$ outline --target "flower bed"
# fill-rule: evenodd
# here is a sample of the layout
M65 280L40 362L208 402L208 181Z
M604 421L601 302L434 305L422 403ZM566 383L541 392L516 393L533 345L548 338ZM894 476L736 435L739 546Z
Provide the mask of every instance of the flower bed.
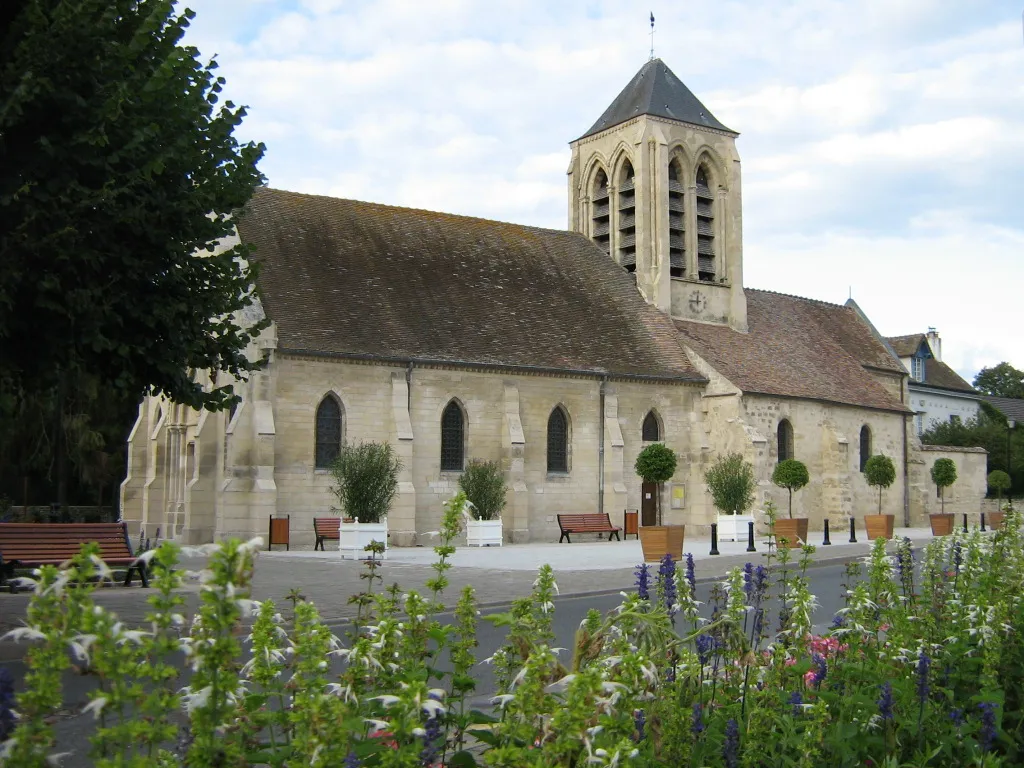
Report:
M472 588L465 589L449 625L436 620L463 501L458 497L446 506L435 573L423 593L379 589L378 560L367 560L367 590L353 598L360 613L344 640L336 638L299 594L282 612L270 602L256 603L247 596L256 542L210 546L198 614L189 621L180 612L178 549L169 542L148 554L155 585L149 624L131 630L93 601L91 579L108 573L89 546L66 571L40 570L25 627L10 634L31 643L25 689L17 692L18 719L0 760L11 766L43 766L48 755L65 750L55 741L50 716L62 706L60 674L72 664L99 680L86 708L96 719L92 759L112 766L128 754L141 766L489 766L510 768L524 766L1010 766L1024 761L1017 740L1024 706L1024 613L1021 602L1024 556L1019 512L1008 513L1003 528L993 535L954 533L915 553L909 541L876 542L871 556L848 567L846 602L824 634L813 634L807 546L798 562L787 548L736 571L714 589L706 618L696 600L693 560L638 566L636 587L610 615L588 612L570 650L553 649L554 574L542 567L532 594L490 620L507 628L507 641L490 659L500 691L491 712L470 711L478 617ZM169 661L183 651L193 669L186 685ZM327 673L332 656L345 662L340 677ZM189 727L179 734L176 712L184 708ZM0 729L12 722L0 711Z

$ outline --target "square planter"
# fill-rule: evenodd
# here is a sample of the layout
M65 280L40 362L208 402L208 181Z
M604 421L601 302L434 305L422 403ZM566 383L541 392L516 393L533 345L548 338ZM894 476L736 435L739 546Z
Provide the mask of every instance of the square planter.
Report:
M476 546L480 547L491 546L502 546L503 540L503 527L501 518L490 520L480 520L467 518L465 522L467 539L467 546Z
M954 516L951 512L950 514L930 514L929 517L931 529L933 536L944 536L951 535L953 531L954 521Z
M643 526L639 528L639 536L645 562L660 562L667 553L676 561L681 560L684 541L684 525L670 525L668 526Z
M993 530L997 530L1002 527L1005 517L1005 512L994 512L987 515L987 523L989 528Z
M894 515L865 515L864 518L868 540L873 541L879 538L892 539L894 531Z
M718 536L720 541L746 541L748 534L748 524L755 521L752 515L737 515L719 514L717 519L718 531Z
M774 531L777 543L780 538L786 538L788 548L799 548L807 543L809 519L805 518L784 518L775 520Z
M357 517L351 522L342 521L339 526L339 549L342 559L360 560L369 559L372 555L364 549L373 541L383 542L386 550L381 554L380 559L386 559L387 555L388 527L386 517L378 523L360 523Z

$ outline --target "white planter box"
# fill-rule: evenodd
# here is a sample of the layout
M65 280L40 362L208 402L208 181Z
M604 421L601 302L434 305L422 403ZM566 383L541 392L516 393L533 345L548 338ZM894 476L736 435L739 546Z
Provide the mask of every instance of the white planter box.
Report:
M385 517L378 523L359 523L358 518L352 523L342 522L339 527L339 549L342 559L361 560L370 558L371 554L364 549L373 541L383 542L386 550L381 554L380 559L387 559L387 543L388 533L387 518Z
M717 519L718 529L718 536L720 541L746 541L748 536L748 524L755 521L753 515L727 515L719 514Z
M493 520L466 519L467 546L502 546L503 540L503 529L502 520L498 518Z

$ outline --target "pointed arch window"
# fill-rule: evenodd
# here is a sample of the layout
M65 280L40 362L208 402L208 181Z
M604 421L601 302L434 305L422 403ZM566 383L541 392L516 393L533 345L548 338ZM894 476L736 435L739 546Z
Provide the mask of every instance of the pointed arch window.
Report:
M556 407L550 414L547 429L547 472L552 473L568 473L568 419L564 410L560 407Z
M660 425L657 417L652 410L646 416L642 425L642 440L645 442L657 442L661 440L660 429Z
M456 401L452 400L446 407L442 415L441 424L441 471L462 471L464 466L464 417L462 409Z
M339 456L342 442L342 409L339 401L333 395L326 395L319 404L316 413L315 436L315 469L328 469Z
M779 422L777 434L778 462L794 458L794 438L792 426L788 419L784 419Z
M683 184L683 167L677 156L668 165L668 239L669 271L673 277L686 277L686 188Z
M592 239L606 254L610 255L610 207L608 177L603 169L599 169L595 175L592 192Z
M705 167L702 163L697 169L696 176L697 251L698 271L698 279L702 281L714 281L717 275L716 250L714 235L715 200L714 195L709 183L709 177Z
M634 170L632 165L627 159L623 164L619 180L617 198L617 218L618 238L617 243L619 264L629 272L636 272L636 197L634 179Z
M860 431L860 435L859 444L860 448L859 453L860 458L859 462L860 466L860 471L864 472L868 461L872 454L872 435L869 425L863 425Z

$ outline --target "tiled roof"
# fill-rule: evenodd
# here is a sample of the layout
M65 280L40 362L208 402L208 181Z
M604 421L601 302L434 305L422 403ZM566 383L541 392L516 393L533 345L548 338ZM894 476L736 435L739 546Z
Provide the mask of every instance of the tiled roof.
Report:
M660 59L652 59L645 64L618 95L597 121L580 139L600 132L640 115L652 115L735 133L718 121L714 116Z
M866 367L905 374L899 363L852 308L765 291L746 289L749 333L739 333L727 327L680 320L674 321L686 344L745 392L796 397L843 404L904 412L908 410L876 380Z
M582 235L432 212L260 188L240 218L238 228L243 241L256 247L252 259L260 265L257 287L267 315L276 322L279 346L285 349L391 358L582 371L705 381L688 360L670 321L642 299L631 277Z
M950 367L946 364L933 358L927 358L925 362L924 380L920 382L910 381L913 386L928 386L971 393L976 393L975 389Z
M1024 399L1016 398L1009 398L989 396L983 396L982 399L992 405L1003 414L1006 418L1015 420L1018 428L1024 427Z
M892 346L898 357L910 357L914 356L920 347L926 340L925 335L919 333L907 335L887 338L888 343Z

